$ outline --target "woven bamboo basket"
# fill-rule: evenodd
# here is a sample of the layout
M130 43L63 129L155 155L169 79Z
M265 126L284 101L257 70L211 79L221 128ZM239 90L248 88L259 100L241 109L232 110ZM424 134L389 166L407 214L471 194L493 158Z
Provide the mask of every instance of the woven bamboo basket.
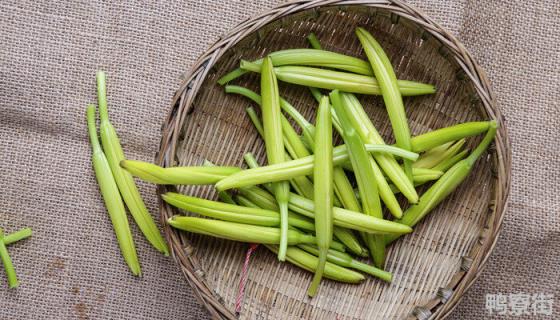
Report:
M285 4L241 23L218 41L200 57L175 95L169 114L163 125L161 147L155 161L164 166L200 165L205 158L217 164L242 166L242 155L250 150L261 160L265 158L263 143L243 111L250 102L238 96L226 95L216 81L219 77L237 66L240 58L255 59L275 50L308 46L305 38L311 31L316 34L326 49L363 57L359 42L354 34L356 26L364 26L378 39L388 54L399 78L436 84L439 91L434 95L404 99L413 135L461 122L483 119L497 119L500 125L495 144L477 164L469 178L408 235L389 248L386 269L394 273L394 280L390 285L372 278L359 285L347 285L324 280L317 296L310 300L305 294L312 275L287 263L279 263L274 255L263 248L257 250L250 263L241 314L235 314L234 307L247 244L237 243L182 233L166 226L165 231L173 256L201 302L215 319L400 319L404 318L443 319L449 314L480 273L493 248L500 230L510 186L510 149L505 124L485 74L462 45L455 38L418 10L399 1L301 1ZM360 96L361 100L373 122L388 141L392 141L390 125L380 97ZM281 84L281 95L291 102L309 118L313 118L316 104L305 88ZM212 187L180 187L179 192L208 198L216 198ZM258 90L258 76L246 75L234 82ZM179 212L161 202L161 218L165 219ZM158 192L176 191L175 187L160 187ZM471 138L468 143L471 148L481 140Z

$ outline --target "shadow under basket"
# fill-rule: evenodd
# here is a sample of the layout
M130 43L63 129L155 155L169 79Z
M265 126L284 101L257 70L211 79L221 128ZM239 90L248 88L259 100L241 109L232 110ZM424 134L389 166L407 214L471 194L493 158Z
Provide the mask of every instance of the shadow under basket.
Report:
M161 147L156 160L161 166L201 165L205 158L216 164L243 166L243 154L250 151L261 161L265 158L264 145L244 111L252 103L240 96L226 94L223 87L216 83L218 78L237 67L241 58L251 60L281 49L309 47L306 38L313 31L325 49L365 58L354 32L357 26L367 28L381 44L390 58L398 78L436 84L436 94L404 99L412 135L468 121L496 119L500 126L494 144L476 164L471 174L454 192L408 234L388 248L386 269L394 274L393 283L386 283L371 277L359 285L343 284L323 279L317 296L311 300L305 293L313 275L288 263L281 263L261 245L251 258L241 312L236 315L234 310L247 244L183 233L166 226L165 232L173 254L188 282L213 317L221 319L442 319L449 314L480 273L494 246L501 227L510 185L510 148L504 121L485 75L466 50L456 39L419 11L401 2L373 1L299 1L283 5L239 24L201 56L175 95L170 112L163 125ZM393 141L391 128L381 96L358 96L364 108L388 143ZM280 83L280 94L313 122L317 105L306 88ZM211 199L217 198L212 186L178 187L179 192ZM258 90L259 77L247 73L231 83ZM161 202L162 221L180 212ZM472 149L481 139L477 137L468 139L467 147ZM158 192L177 191L174 186L160 186Z

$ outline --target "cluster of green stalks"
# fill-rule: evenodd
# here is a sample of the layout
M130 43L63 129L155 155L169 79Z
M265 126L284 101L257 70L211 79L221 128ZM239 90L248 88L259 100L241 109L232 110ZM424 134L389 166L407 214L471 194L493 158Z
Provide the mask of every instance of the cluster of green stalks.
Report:
M108 165L97 164L96 171L115 172L117 163L120 171L157 184L190 185L214 185L222 202L169 192L161 196L170 205L203 217L175 216L166 221L173 227L190 232L236 241L262 244L277 255L280 261L286 261L315 274L307 292L311 296L316 295L322 278L356 284L366 279L361 272L391 282L392 274L385 270L386 247L401 236L413 232L412 228L461 184L493 140L497 129L496 121L468 122L413 136L406 115L403 97L435 93L434 85L398 79L387 55L372 35L361 27L355 31L368 60L323 50L314 34L309 37L313 49L293 49L278 51L252 62L242 60L239 67L218 80L226 92L243 96L255 103L261 115L251 106L245 111L265 144L267 164L262 167L250 152L243 157L249 168L216 165L206 162L201 166L163 168L149 163L127 160L122 156L112 156ZM356 94L382 95L396 144L388 145L367 115ZM311 123L291 104L279 95L278 82L307 86L318 104L315 123ZM260 93L228 83L249 72L260 73ZM118 193L107 206L114 223L124 230L124 209ZM481 143L471 152L464 148L468 137L486 134ZM98 174L102 190L121 188L123 182L105 186ZM333 146L333 137L338 132L344 144ZM92 139L94 154L102 154L99 145ZM125 257L132 254L127 246L120 245ZM431 184L421 195L417 186ZM408 208L403 208L399 196L408 201ZM371 257L373 266L363 261L365 257ZM122 233L121 238L131 241L129 235Z

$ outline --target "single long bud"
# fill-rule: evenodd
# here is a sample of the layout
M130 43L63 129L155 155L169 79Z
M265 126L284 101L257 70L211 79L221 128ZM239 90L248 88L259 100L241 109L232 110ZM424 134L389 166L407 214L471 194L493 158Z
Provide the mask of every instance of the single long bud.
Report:
M387 55L380 44L375 39L372 35L363 28L360 27L356 29L356 34L360 41L373 70L381 91L396 141L398 146L406 150L412 150L410 139L411 135L401 94L396 76L390 61ZM408 178L412 183L412 162L405 160L403 165Z
M271 164L281 163L285 161L284 146L281 117L283 116L281 112L279 91L276 76L274 72L271 58L268 57L263 60L261 78L261 91L262 103L261 108L263 120L264 134L264 138L268 162ZM287 239L287 232L289 227L288 216L289 181L277 181L274 185L274 193L280 210L280 222L281 238L279 248L278 258L281 262L285 260L285 253L288 244Z
M308 253L301 249L292 246L287 248L286 255L286 260L291 263L303 269L314 273L318 264L318 257ZM344 268L332 263L327 262L324 271L324 277L336 281L348 283L359 283L366 278L361 274L352 270ZM264 245L270 250L276 254L278 251L278 246Z
M299 176L312 174L313 171L314 155L286 162L241 171L223 179L216 183L216 188L221 191L229 189L261 184L271 182L289 180ZM419 155L392 146L384 145L377 145L365 144L366 151L399 155L404 158L415 160ZM341 145L333 148L333 166L342 165L350 159L345 145Z
M417 152L422 152L452 141L456 141L468 137L477 135L485 132L490 128L491 121L483 121L479 122L468 122L455 125L448 127L435 130L426 133L415 137L411 138L412 151Z
M351 119L348 115L348 109L338 90L334 90L330 95L331 101L334 108L339 119L342 131L342 136L347 147L352 166L354 169L363 210L364 214L379 218L383 218L378 188L373 167L370 163L370 157L366 150L362 139L351 123ZM383 269L385 259L385 248L384 237L379 235L363 234L363 238L365 239L376 266Z
M315 214L315 224L319 261L313 280L309 287L308 292L308 296L315 296L322 278L327 259L328 249L332 240L333 234L333 215L332 217L334 193L333 186L332 123L329 101L328 97L322 97L317 114L314 155L315 153L314 166L314 192Z
M274 66L291 65L301 65L308 66L323 67L343 70L354 73L366 75L373 75L371 68L368 62L357 58L330 51L310 49L288 49L270 53L269 55ZM229 82L248 72L249 71L238 68L225 75L217 81L221 86ZM263 59L258 59L252 63L261 67Z
M216 219L233 222L240 223L263 226L280 226L279 212L260 208L254 208L219 202L209 200L185 195L177 193L169 192L161 196L164 201L178 208ZM306 231L314 231L314 226L313 221L305 217L293 213L289 213L289 224Z
M176 167L164 168L148 162L132 160L122 160L119 165L134 176L146 181L163 185L204 185L213 184L228 176L241 171L239 167L219 166L203 166L181 167Z
M206 235L229 240L251 243L268 244L280 244L281 232L279 228L259 226L238 223L218 220L214 220L202 218L190 217L183 217L174 216L167 220L168 224L178 229L194 233ZM286 239L289 245L294 245L304 243L313 244L317 241L314 236L302 233L293 229L288 229L287 235ZM331 248L343 251L343 247L338 243Z
M374 95L381 95L381 90L376 79L370 76L310 67L296 66L283 66L274 68L274 72L279 81L310 87L332 90L337 89L341 91L354 93ZM398 84L400 91L403 96L412 96L430 94L435 93L435 88L433 85L404 80L398 80ZM242 69L257 72L261 72L261 67L250 62L242 60L240 65Z
M343 267L355 269L381 279L388 282L392 282L392 274L389 272L375 267L361 262L353 259L351 255L333 250L328 250L327 261ZM297 246L298 247L316 256L317 256L319 252L317 248L314 246L306 244L302 244Z
M395 233L402 234L412 232L412 228L392 221L377 218L365 215L361 213L337 207L333 207L333 223L336 226L369 233ZM239 192L258 205L262 208L266 208L270 210L278 210L274 198L267 192L257 187L241 188ZM293 211L309 218L314 218L315 207L313 201L300 196L294 193L290 193L289 209Z

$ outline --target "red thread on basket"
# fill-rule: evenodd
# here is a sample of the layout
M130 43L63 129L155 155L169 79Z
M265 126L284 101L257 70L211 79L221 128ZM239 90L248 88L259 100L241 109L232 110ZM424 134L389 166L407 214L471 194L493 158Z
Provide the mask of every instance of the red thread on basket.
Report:
M251 256L253 252L257 249L258 245L259 244L251 244L248 250L247 250L244 262L239 285L239 288L236 300L235 309L235 313L239 314L241 310L241 306L244 294L245 287L248 275L248 268Z

